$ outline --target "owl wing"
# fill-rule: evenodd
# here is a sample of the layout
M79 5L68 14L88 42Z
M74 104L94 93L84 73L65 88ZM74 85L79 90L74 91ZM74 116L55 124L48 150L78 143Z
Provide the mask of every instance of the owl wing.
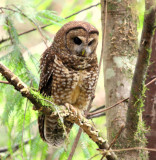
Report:
M41 72L40 77L39 89L40 93L44 94L46 96L51 96L52 83L52 79L53 65L55 56L51 48L48 48L43 54L40 60L40 68Z
M48 48L43 54L40 60L40 68L41 72L40 77L39 89L40 93L41 93L46 96L51 96L52 84L53 71L53 67L54 57L55 57L53 52L51 48ZM46 141L44 135L44 125L45 115L43 114L39 114L38 121L39 127L39 131L41 138L45 141Z

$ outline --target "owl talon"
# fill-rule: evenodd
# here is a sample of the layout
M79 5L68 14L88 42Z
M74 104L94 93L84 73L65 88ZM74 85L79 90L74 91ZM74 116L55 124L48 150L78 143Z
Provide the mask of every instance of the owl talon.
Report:
M68 110L70 112L72 112L76 117L78 115L80 111L78 111L80 110L76 108L71 105L72 104L66 103L65 106Z

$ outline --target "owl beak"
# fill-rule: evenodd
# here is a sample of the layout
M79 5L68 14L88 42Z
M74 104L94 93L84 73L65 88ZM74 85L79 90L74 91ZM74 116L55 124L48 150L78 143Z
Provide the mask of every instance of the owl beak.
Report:
M84 48L82 51L82 56L86 56L86 50Z

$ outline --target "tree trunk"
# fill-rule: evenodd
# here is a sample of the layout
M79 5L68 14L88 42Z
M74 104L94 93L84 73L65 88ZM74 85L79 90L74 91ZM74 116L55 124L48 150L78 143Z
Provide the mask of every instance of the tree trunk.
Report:
M123 1L115 0L108 0L107 2L108 8L107 15L106 38L105 37L106 44L104 50L105 51L104 58L104 80L106 96L106 106L108 107L114 104L120 100L129 97L130 90L131 80L133 73L138 47L137 34L136 12L133 6L136 2L136 0L121 0ZM110 144L115 136L116 136L122 125L125 125L126 119L127 107L127 103L124 102L110 110L106 112L107 126L107 130L108 140ZM138 154L139 153L131 151L132 152L126 152L118 154L120 160L132 160L137 158ZM113 147L116 148L125 148L129 147L125 143L120 137ZM105 1L101 0L102 8L102 28L104 25L104 17L105 13L104 8L104 2ZM121 135L124 137L124 131Z
M144 108L145 110L143 114L143 118L145 121L147 127L150 127L150 131L146 135L148 143L147 146L149 148L156 148L156 83L152 83L148 88L147 86L148 90L146 92L145 106ZM154 78L156 78L156 32L155 30L154 40L153 38L152 47L151 59L151 63L148 69L147 76L146 84ZM155 160L156 158L156 152L149 152L149 160Z

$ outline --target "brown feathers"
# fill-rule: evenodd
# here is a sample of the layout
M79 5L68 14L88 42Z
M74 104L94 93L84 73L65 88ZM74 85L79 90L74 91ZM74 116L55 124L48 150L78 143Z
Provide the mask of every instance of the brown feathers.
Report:
M58 105L63 105L66 103L70 103L75 107L82 110L86 108L91 98L95 91L95 86L97 82L98 76L98 70L97 57L95 52L98 42L98 32L95 27L86 22L77 21L73 21L66 24L58 31L54 39L53 43L43 54L40 61L40 69L41 71L39 88L40 92L48 96L53 96L54 102ZM58 120L57 118L40 115L38 120L39 124L39 129L41 137L48 143L54 146L58 146L62 143L65 138L64 130L63 127L58 124ZM66 129L69 133L71 126L72 128L72 123L65 121L64 124L66 127Z

